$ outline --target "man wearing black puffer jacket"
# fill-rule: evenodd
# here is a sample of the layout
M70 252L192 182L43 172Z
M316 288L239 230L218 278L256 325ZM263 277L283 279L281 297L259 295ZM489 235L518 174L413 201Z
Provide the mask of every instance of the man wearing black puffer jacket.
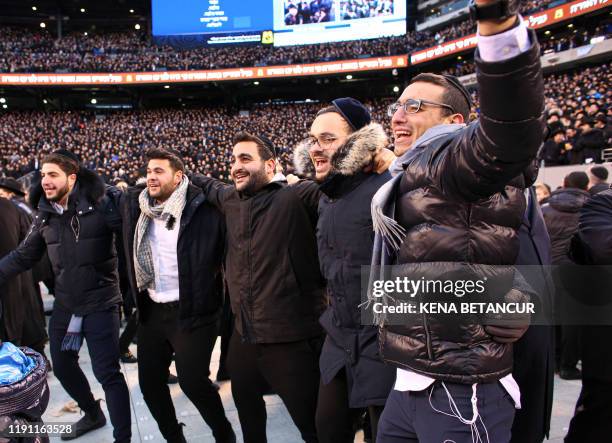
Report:
M530 167L542 142L544 127L543 80L536 37L517 14L517 2L477 1L474 12L479 19L478 49L475 56L481 101L480 120L466 126L470 108L470 95L454 77L425 74L415 77L396 103L390 106L397 159L390 169L400 173L382 187L373 198L372 209L376 233L373 258L374 273L380 264L402 265L401 269L424 272L429 281L440 279L463 264L490 266L492 276L512 277L505 267L516 262L519 248L518 233L525 210L525 170ZM486 326L467 317L456 317L459 324L449 325L433 313L414 317L406 316L404 326L381 323L380 344L383 359L398 368L395 386L388 399L379 424L378 442L413 442L430 443L451 440L457 443L471 442L475 436L496 443L509 442L515 407L520 407L520 396L517 384L512 377L512 344L525 332L526 324L513 327ZM526 299L523 285L516 289L508 278L502 286L487 288L489 300ZM500 18L493 13L501 2L510 13Z
M327 281L330 304L320 321L327 333L320 360L321 378L317 410L317 431L320 443L345 443L354 441L353 416L363 408L367 408L374 442L379 418L395 377L393 368L383 363L378 353L377 330L374 326L362 325L359 307L361 303L361 267L370 265L374 237L370 205L373 195L392 176L386 171L379 174L374 171L375 158L389 143L381 124L372 123L369 111L359 102L351 97L333 100L332 105L319 111L311 127L311 137L297 147L294 153L294 160L298 174L318 180L323 195L319 203L319 218L317 228L318 249L322 272Z
M100 177L80 165L78 157L67 150L57 150L41 160L41 185L35 185L30 195L32 205L39 209L29 234L19 247L0 260L0 287L10 277L29 269L36 264L47 250L55 277L55 303L49 325L50 350L55 375L69 394L86 414L76 423L76 435L64 436L65 440L74 438L105 425L106 420L99 404L94 398L87 380L78 363L78 354L83 338L87 340L94 375L104 389L116 442L128 442L131 438L131 426L129 392L119 365L119 305L121 301L118 278L114 234L121 231L121 220L117 204L119 194L112 188L106 189Z

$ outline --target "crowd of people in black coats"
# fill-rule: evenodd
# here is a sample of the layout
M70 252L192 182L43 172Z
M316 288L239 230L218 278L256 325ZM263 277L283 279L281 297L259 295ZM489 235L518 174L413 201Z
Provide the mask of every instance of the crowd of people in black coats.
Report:
M231 141L225 129L248 130L267 133L277 141L279 159L286 172L292 172L292 147L307 136L307 123L313 119L319 105L315 103L252 105L246 114L237 109L214 107L176 110L172 109L104 113L82 112L10 112L0 115L0 176L20 177L34 170L38 159L58 146L73 150L81 156L85 165L96 171L109 183L125 182L133 185L142 174L141 163L144 149L171 145L184 156L187 168L191 171L228 181ZM610 82L610 63L559 74L548 74L546 83L549 135L540 155L545 165L578 164L588 161L601 162L602 151L610 147L611 92L607 86ZM390 128L385 119L386 108L392 98L364 101L375 119L382 122L388 133ZM478 96L474 94L473 114L479 112Z
M83 338L87 339L94 373L104 390L117 443L131 440L128 388L119 367L120 254L139 315L138 352L140 390L162 434L168 441L185 442L166 384L171 357L176 359L179 383L220 442L235 443L236 437L207 371L227 288L234 320L227 358L234 397L245 442L266 442L266 408L263 396L270 388L280 396L305 442L354 440L354 412L367 411L373 437L381 441L472 441L483 433L496 442L542 442L549 431L554 367L551 328L518 316L511 324L462 315L451 328L435 313L404 317L397 325L380 317L365 323L361 315L371 304L362 302L362 266L368 267L370 279L382 277L378 266L393 264L404 273L438 281L456 272L461 264L486 265L495 283L483 296L487 302L531 301L548 316L558 296L547 284L546 265L568 255L581 264L611 264L609 189L589 198L583 176L568 175L563 188L580 188L580 214L570 242L557 243L552 224L567 198L553 193L541 210L534 189L540 147L553 126L553 104L576 119L582 138L591 133L588 117L610 114L608 89L584 77L569 100L545 102L546 89L535 32L519 22L490 23L490 34L529 43L510 55L483 51L497 39L481 38L483 58L478 57L479 103L455 77L420 73L397 98L365 105L352 98L338 98L329 105L261 105L262 119L225 118L224 110L130 112L113 114L106 119L79 113L51 114L56 120L43 127L33 113L6 113L6 121L15 125L3 136L4 172L40 170L40 179L28 191L35 211L31 229L18 246L0 258L0 287L37 264L47 254L53 270L55 303L49 327L50 348L57 378L85 413L75 426L80 435L105 425L106 419L79 365L78 354ZM591 345L581 354L583 387L566 442L583 442L609 434L610 423L600 419L609 412L610 355ZM123 190L102 181L135 180L141 167L147 180ZM0 189L12 191L11 204L22 209L19 186L6 179ZM605 347L600 327L583 327L581 335ZM279 174L276 159L291 160L298 176ZM512 265L534 265L538 272L523 278ZM394 143L390 150L388 132L373 117L391 125ZM583 160L599 161L590 143ZM305 123L291 134L286 129L297 121ZM590 170L602 186L603 171ZM146 119L150 133L142 130L138 118ZM119 133L132 150L113 139ZM210 161L220 162L214 178ZM116 129L111 118L125 119ZM93 134L96 145L84 146ZM177 120L160 119L173 112ZM22 134L13 128L27 126Z

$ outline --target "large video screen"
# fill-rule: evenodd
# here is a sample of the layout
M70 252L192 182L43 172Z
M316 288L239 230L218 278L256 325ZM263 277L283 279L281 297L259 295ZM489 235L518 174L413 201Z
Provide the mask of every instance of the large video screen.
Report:
M152 0L152 33L155 38L174 37L209 45L230 44L271 44L282 46L374 38L404 34L406 30L406 0L314 0L308 1L286 0Z

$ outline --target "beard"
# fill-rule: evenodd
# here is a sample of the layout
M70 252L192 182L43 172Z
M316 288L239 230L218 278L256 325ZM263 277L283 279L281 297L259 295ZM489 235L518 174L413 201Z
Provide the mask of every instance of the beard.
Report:
M160 184L157 192L152 192L149 188L149 196L159 202L163 202L167 200L173 193L177 187L171 181L170 183L166 183L162 185Z
M62 188L58 188L56 192L56 195L47 199L51 202L55 202L55 203L59 202L70 192L70 188L68 183L66 181L66 183Z
M267 176L264 168L254 171L249 172L248 180L242 185L237 190L244 193L248 195L252 195L254 194L267 184L268 184L269 180Z

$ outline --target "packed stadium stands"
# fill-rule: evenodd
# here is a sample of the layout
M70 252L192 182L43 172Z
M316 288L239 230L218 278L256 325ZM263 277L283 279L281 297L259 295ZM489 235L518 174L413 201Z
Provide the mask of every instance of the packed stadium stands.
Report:
M142 151L153 146L174 147L183 153L191 170L227 180L232 135L241 130L265 133L282 149L281 162L291 171L291 150L307 134L307 126L323 103L314 93L313 100L299 103L289 100L282 104L270 101L269 97L240 105L202 104L185 108L138 109L127 111L12 111L0 113L0 174L18 177L35 169L40 155L60 147L68 148L80 154L87 166L96 169L109 181L124 180L132 184L137 178L142 164ZM0 72L121 72L174 69L200 69L315 62L372 55L404 54L467 35L475 31L471 20L460 20L436 30L423 32L410 31L405 36L291 47L253 46L203 48L186 50L154 45L144 31L105 32L101 29L94 33L72 32L57 40L48 30L14 25L0 27ZM546 95L551 130L564 129L565 143L559 146L558 164L581 162L583 158L568 153L579 141L583 120L588 120L595 130L604 133L603 149L610 146L610 120L611 116L610 63L593 67L585 66L569 72L548 75ZM594 36L609 38L611 31L610 19L605 15L595 21L559 27L550 35L541 35L542 53L557 52L588 44ZM475 72L472 57L468 55L421 68L461 76ZM375 119L388 127L386 108L395 98L388 95L380 97L362 97L371 108ZM522 9L526 15L547 8L553 1L525 1ZM479 112L476 94L474 113Z
M255 46L202 48L185 50L153 44L144 32L133 31L118 33L102 33L85 35L84 31L71 33L57 40L48 30L32 30L12 26L0 27L0 72L116 72L205 69L307 63L350 58L404 54L440 44L475 32L475 24L470 20L463 20L446 26L440 30L418 32L410 31L405 36L291 47ZM580 37L572 37L573 44L581 45L594 35L610 34L606 29L580 30ZM527 14L546 9L552 1L532 2L524 2L523 11ZM558 46L556 42L550 42L544 47L559 51L564 45Z
M21 176L34 169L36 161L32 153L43 154L58 148L67 148L79 153L88 167L96 169L109 181L121 179L132 183L137 179L142 163L142 151L151 147L173 147L183 153L191 170L227 180L228 176L232 135L242 130L267 134L282 150L281 161L287 170L291 170L291 153L293 146L307 136L307 127L324 103L300 103L296 104L258 104L243 108L207 107L180 110L170 109L113 112L102 114L91 112L11 112L0 115L0 175ZM580 137L580 127L585 119L592 119L594 129L604 131L609 146L612 93L609 88L611 77L611 63L596 67L579 69L573 72L547 76L546 89L548 111L553 129L560 127L567 133L568 143L576 144ZM395 99L390 97L365 101L372 111L374 119L384 124L389 133L389 119L386 114L386 107Z

